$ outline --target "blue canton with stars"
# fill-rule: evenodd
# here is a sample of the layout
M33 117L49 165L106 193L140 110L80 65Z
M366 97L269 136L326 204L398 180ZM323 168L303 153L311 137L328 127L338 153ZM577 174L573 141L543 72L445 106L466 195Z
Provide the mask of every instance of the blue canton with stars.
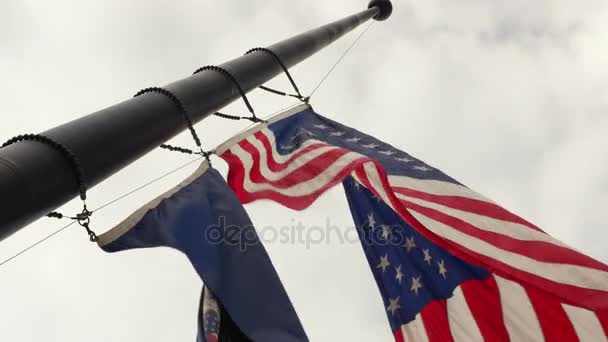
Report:
M456 287L466 280L486 278L491 274L485 270L462 261L425 238L408 224L389 207L351 177L347 177L343 183L353 218L365 253L385 303L386 310L393 332L414 319L417 314L428 304L434 300L446 299L450 297Z
M314 139L362 154L381 163L389 175L406 176L413 178L439 180L459 184L458 182L440 171L402 151L373 137L317 114L311 108L271 124L268 128L274 132L277 145L277 151L281 154L287 154L299 148L306 140Z

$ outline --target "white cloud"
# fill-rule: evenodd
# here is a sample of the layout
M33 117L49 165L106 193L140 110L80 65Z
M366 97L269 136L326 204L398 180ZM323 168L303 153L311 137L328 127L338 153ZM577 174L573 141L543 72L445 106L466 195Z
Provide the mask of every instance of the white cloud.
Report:
M319 112L372 134L414 154L534 222L566 242L606 262L608 257L601 242L607 237L604 206L608 201L608 161L604 150L608 139L608 91L607 4L603 1L459 1L395 1L394 17L375 26L318 92L312 103ZM179 1L61 1L45 2L9 0L0 2L0 90L3 108L0 136L40 131L128 98L140 88L164 84L193 72L198 66L229 60L252 47L269 44L356 11L365 5L365 1ZM75 227L0 269L3 335L18 341L177 341L193 339L199 282L184 258L166 250L106 255L88 243L86 234ZM390 334L379 295L359 245L330 245L308 250L300 246L272 245L267 246L312 340L390 340ZM91 191L91 205L101 204L185 161L185 157L157 150ZM282 224L295 219L321 225L326 215L342 226L351 220L339 188L327 194L308 211L297 213L263 202L248 207L256 224ZM94 228L103 232L134 209L187 175L188 169L106 210L94 219ZM352 34L293 70L303 90L310 90L354 38ZM0 244L0 260L59 226L59 222L43 219ZM243 127L212 118L198 125L205 144L212 147ZM256 92L251 103L267 114L290 102ZM244 105L235 102L226 111L243 113ZM190 138L183 134L173 142L189 146ZM278 78L272 85L289 86L284 78ZM76 211L79 205L75 200L64 212ZM225 173L225 165L217 161L218 168Z

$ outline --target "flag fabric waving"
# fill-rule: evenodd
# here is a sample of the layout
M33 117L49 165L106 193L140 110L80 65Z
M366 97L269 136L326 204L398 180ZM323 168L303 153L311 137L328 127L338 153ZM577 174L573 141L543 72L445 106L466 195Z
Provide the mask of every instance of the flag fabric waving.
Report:
M388 206L360 184L349 177L343 182L353 217L367 258L385 303L388 318L397 341L506 341L510 339L516 341L565 341L576 340L578 335L583 340L597 340L604 334L596 319L588 320L590 311L570 306L563 306L565 313L574 317L578 315L588 321L571 321L565 316L560 316L547 310L555 310L554 304L543 308L548 303L559 303L553 296L525 285L520 285L459 259L430 241L410 226ZM539 300L539 311L535 312L523 295ZM548 319L544 332L539 319ZM567 326L557 325L557 318L561 318L560 323Z
M253 226L242 205L218 172L205 161L197 171L182 183L141 208L116 227L99 236L98 244L108 253L139 248L168 247L181 251L186 255L209 290L207 302L203 293L201 303L208 307L201 307L199 317L199 341L210 342L217 336L219 341L242 342L248 341L273 342L303 342L308 340L289 298ZM216 297L218 306L228 315L214 315L213 301ZM223 327L225 321L234 322L234 330ZM213 323L219 324L219 332Z
M403 341L415 331L414 340L431 341L466 340L520 340L605 341L608 328L608 266L566 246L537 227L456 181L439 170L379 140L317 114L309 107L302 105L282 113L221 145L217 151L230 167L228 182L243 203L264 199L271 199L293 209L305 209L323 193L349 176L356 185L369 190L386 208L373 208L383 213L367 217L368 228L381 229L380 223L396 224L396 218L389 215L388 208L399 216L399 224L415 239L402 245L375 251L370 265L376 274L379 266L387 271L398 259L405 264L400 271L403 284L376 276L383 295L396 341ZM442 260L446 263L418 274L404 266ZM417 302L418 311L409 308L410 302L404 300L413 287L427 299ZM363 216L364 212L353 210L354 219L362 224ZM355 195L349 194L351 205L358 202ZM413 254L414 243L424 247ZM391 318L401 310L399 319ZM406 274L413 278L406 284Z

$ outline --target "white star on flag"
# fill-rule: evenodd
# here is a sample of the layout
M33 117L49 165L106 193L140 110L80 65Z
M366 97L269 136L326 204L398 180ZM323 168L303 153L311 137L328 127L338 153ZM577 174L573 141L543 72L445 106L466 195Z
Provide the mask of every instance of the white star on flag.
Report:
M336 132L331 132L330 134L331 136L335 136L339 137L345 134L346 133L342 131L338 131Z
M391 155L395 154L395 152L388 150L386 151L380 151L379 153L387 156L391 156Z
M388 260L388 254L385 254L387 255L381 257L380 264L377 265L376 268L381 268L383 273L387 271L385 270L390 266L390 262Z
M424 261L428 263L429 265L431 264L432 256L431 257L429 249L425 249L423 250L424 256Z
M389 306L387 309L387 311L391 313L393 315L395 315L396 311L401 308L400 303L399 305L400 297L398 297L394 299L390 299L389 297Z
M385 240L386 240L390 237L392 233L391 232L390 226L386 225L382 225L382 235Z
M302 128L300 130L301 133L313 136L316 136L316 134L312 132Z
M317 125L315 125L313 126L319 129L323 130L328 128L328 126L321 124Z
M416 293L417 296L420 288L422 288L421 280L421 276L417 277L412 277L412 285L410 289L412 291Z
M380 145L376 144L372 143L373 144L363 145L362 146L362 147L367 148L373 149L379 146Z
M405 249L406 247L407 252L408 252L412 251L410 250L416 247L415 240L414 242L414 237L410 237L405 239L407 240L403 246Z
M400 266L395 268L396 272L396 276L395 277L399 284L401 285L404 274L401 271L401 266L402 268L401 264Z
M375 219L372 212L368 216L368 221L369 225L372 229L376 228L374 227L376 222L375 223Z
M311 136L315 136L315 134L305 129L301 128L297 131L299 132L293 136L290 140L291 141L295 140L295 139L301 135Z
M402 161L400 162L408 163L414 160L406 157L402 157L400 158L396 158L397 161Z
M437 263L439 268L439 274L445 279L446 279L447 267L446 269L444 260L441 260L441 261Z
M356 137L352 137L354 138L346 139L347 142L351 142L355 143L361 140L361 138Z
M431 168L424 166L414 166L414 169L422 171L428 171L432 170Z

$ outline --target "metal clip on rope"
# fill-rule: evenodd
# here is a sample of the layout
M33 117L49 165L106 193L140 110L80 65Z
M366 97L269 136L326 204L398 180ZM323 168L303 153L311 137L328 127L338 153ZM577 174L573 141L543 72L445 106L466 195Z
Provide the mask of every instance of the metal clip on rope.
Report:
M89 236L89 240L92 242L96 242L98 238L96 234L91 230L89 226L90 222L90 217L93 213L87 209L85 204L85 206L82 212L76 216L76 220L81 227L85 228L86 231Z

